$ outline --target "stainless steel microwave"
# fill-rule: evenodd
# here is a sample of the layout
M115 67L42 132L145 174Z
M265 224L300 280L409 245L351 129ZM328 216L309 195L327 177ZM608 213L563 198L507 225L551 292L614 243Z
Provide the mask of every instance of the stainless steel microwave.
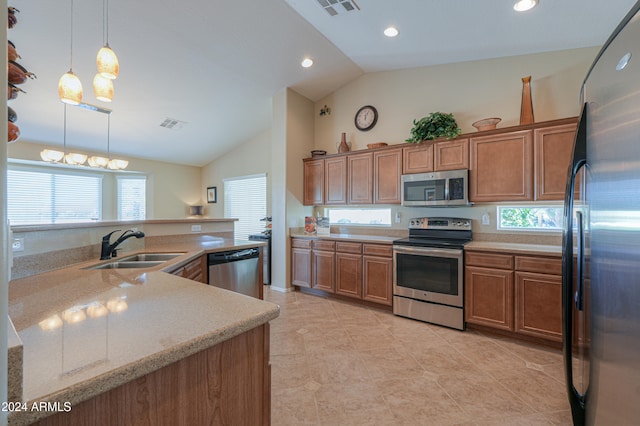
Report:
M402 195L401 204L404 206L461 206L470 205L468 198L468 169L425 173L402 175Z

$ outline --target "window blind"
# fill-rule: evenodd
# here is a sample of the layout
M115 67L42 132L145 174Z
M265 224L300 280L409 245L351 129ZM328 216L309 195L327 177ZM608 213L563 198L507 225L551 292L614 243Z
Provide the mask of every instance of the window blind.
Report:
M146 176L128 177L117 176L117 210L118 220L142 220L146 219Z
M26 170L10 166L7 173L7 185L8 189L7 212L12 225L47 224L85 222L102 220L102 176L88 173L76 173L64 171L48 171Z
M246 240L249 235L259 233L264 230L265 222L259 221L266 216L267 207L266 200L266 174L255 175L229 178L223 180L224 186L224 214L225 218L235 218L239 219L235 224L235 238Z

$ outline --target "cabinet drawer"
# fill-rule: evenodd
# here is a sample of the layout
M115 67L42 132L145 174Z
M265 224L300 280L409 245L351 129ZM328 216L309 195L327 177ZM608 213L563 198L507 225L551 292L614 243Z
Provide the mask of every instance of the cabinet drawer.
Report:
M366 255L377 256L388 257L392 257L392 245L367 244L363 244L363 254Z
M311 240L309 239L292 238L291 245L292 247L299 248L311 248Z
M313 241L312 245L313 249L317 250L334 251L335 249L335 241L317 240L313 240Z
M515 260L516 270L530 272L536 272L545 274L562 275L562 258L546 258L522 256L516 256Z
M476 266L490 268L507 269L512 270L514 266L514 256L482 252L475 252L465 251L465 265L470 266Z
M358 254L362 253L362 243L344 242L336 242L336 250L337 252Z

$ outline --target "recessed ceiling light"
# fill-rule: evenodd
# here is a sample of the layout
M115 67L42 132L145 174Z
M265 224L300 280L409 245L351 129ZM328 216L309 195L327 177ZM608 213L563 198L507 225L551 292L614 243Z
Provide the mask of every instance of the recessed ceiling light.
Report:
M399 33L397 29L393 26L390 26L384 30L384 35L388 37L394 37L398 35Z
M515 3L513 7L516 11L520 12L527 11L533 8L537 5L538 1L539 0L520 0Z
M313 60L309 58L306 58L301 62L301 66L305 68L308 68L312 66L313 64Z

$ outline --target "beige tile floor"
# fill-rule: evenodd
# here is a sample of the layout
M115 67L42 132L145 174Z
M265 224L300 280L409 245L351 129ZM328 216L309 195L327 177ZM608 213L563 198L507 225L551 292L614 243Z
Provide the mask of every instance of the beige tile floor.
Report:
M571 417L565 392L561 351L469 330L462 332L395 316L389 312L297 292L283 293L272 291L267 285L264 298L280 305L282 314L271 323L272 403L272 425L571 425Z

